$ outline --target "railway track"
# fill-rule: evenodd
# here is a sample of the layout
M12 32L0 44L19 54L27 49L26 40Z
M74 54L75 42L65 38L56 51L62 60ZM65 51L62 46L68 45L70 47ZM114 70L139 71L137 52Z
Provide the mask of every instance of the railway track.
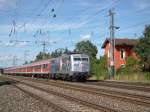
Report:
M98 82L86 82L86 84L89 84L99 86L105 86L109 87L122 88L120 89L124 88L122 89L136 90L146 92L150 92L150 85L148 84L143 84L141 85L136 83L134 84L125 82L121 82L107 81L100 81Z
M66 82L56 81L51 81L45 82L47 81L43 81L37 80L39 81L34 80L34 81L40 83L38 82L46 84L47 86L47 84L58 87L68 89L77 90L75 91L80 91L92 94L101 96L105 96L109 97L113 99L120 99L120 100L136 104L150 107L150 97L148 96L140 95L136 94L132 94L124 92L115 91L113 90L101 89L88 86L84 84L85 85L81 84L83 85L79 84L77 84L79 85L70 83Z
M57 82L52 82L48 81L50 82L46 83L47 84L49 83L51 85L64 88L69 89L70 89L86 92L92 94L103 96L111 97L111 98L115 99L119 99L127 102L131 102L136 104L150 107L150 97L148 96L139 95L127 93L116 91L104 89L100 89L91 87L84 86L71 84L59 82L55 83Z
M38 100L51 107L56 111L59 112L71 112L67 110L57 105L56 105L53 103L43 98L38 96L38 95L33 94L33 93L28 91L24 89L20 86L16 85L21 82L15 80L11 80L13 79L3 77L1 80L2 80L0 84L1 85L11 85L16 88L27 94L32 97Z
M32 93L28 91L23 89L23 88L18 86L14 84L13 86L25 93L34 98L41 101L42 102L43 102L54 109L55 111L60 112L71 112L67 110L51 102L47 100Z
M15 82L20 83L29 87L31 87L38 90L45 92L49 94L51 94L55 95L59 97L62 97L70 101L72 101L85 106L88 107L93 108L91 109L99 110L96 112L100 112L98 111L103 112L117 112L116 110L106 107L92 103L91 103L87 101L83 100L73 97L60 93L50 90L47 90L45 89L31 84L23 82L20 80L20 82L17 78L17 80L13 78L14 79L10 78L12 80L17 81ZM24 92L28 93L29 94L34 97L39 98L38 96L34 95L34 94L27 91L16 85L14 86L16 87ZM62 108L58 107L58 110L63 110L63 112L68 112ZM41 98L40 99L44 101L46 100L42 98ZM50 102L45 101L48 103ZM53 106L57 107L56 105ZM52 104L51 102L50 105Z

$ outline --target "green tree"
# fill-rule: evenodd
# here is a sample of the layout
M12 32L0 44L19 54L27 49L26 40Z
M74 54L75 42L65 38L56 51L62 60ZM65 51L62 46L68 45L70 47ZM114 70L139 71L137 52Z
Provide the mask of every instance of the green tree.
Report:
M140 70L139 68L139 64L138 60L131 56L129 56L126 61L126 63L125 67L127 72L136 72Z
M29 64L28 63L28 61L25 61L23 65Z
M48 59L52 57L51 56L50 53L46 53L40 52L39 53L36 57L35 61L39 61L44 59Z
M143 65L144 69L145 70L146 70L150 72L150 25L148 25L147 27L146 25L144 32L143 31L143 36L140 38L138 43L135 47L135 51L139 57L139 58L141 62L144 66Z
M62 55L62 54L66 54L72 52L68 50L68 48L63 49L65 48L60 48L58 49L57 49L51 53L51 56L55 58L56 57L58 57Z
M88 41L82 41L77 43L76 46L75 51L76 51L80 53L84 53L89 55L90 57L95 58L96 58L96 55L98 51L97 48L91 41L87 40Z

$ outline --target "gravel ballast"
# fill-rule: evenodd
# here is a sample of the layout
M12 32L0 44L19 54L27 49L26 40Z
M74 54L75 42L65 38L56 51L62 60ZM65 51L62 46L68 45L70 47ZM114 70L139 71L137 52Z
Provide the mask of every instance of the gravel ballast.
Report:
M64 93L63 94L75 97L79 99L85 100L90 102L93 103L97 104L102 105L105 107L111 108L121 112L150 112L150 108L145 106L137 105L138 104L129 103L116 99L112 99L107 97L94 95L86 93L87 92L75 91L70 89L66 89L59 87L57 87L45 84L39 83L28 81L27 80L23 82L28 83L39 87L44 88L47 90L51 90L56 91L60 93Z
M3 85L1 86L0 87L0 112L55 112L57 111L53 109L53 108L34 98L33 98L27 94L25 93L24 93L18 89L11 85Z
M10 85L5 84L1 86L0 87L0 112L57 112L57 110L56 110L50 105L44 104L46 103L41 102L41 100L38 100L23 92L19 89L10 84ZM22 89L31 93L39 97L43 97L43 99L45 99L50 102L54 104L64 108L66 110L70 112L101 112L100 110L90 109L92 108L88 107L75 103L74 103L71 101L67 101L66 99L58 97L58 96L48 94L44 92L42 92L31 87L30 87L17 83L16 86L21 88Z
M70 89L63 88L61 87L57 87L52 85L41 83L43 82L39 83L38 84L38 80L34 81L30 80L23 80L22 78L22 82L28 83L30 86L30 84L34 86L37 86L46 90L54 91L60 93L65 94L65 95L74 97L78 99L84 100L92 103L97 104L101 106L102 106L113 109L119 112L150 112L150 107L140 105L129 102L125 102L119 99L115 99L115 98L113 99L105 96L97 95L92 94L81 91ZM111 88L110 87L108 88L107 89L119 91L119 90L123 92L128 92L130 93L131 91L124 90ZM139 93L137 94L142 94L146 96L150 94L149 93L143 94L143 92L142 91L138 91ZM77 83L72 83L70 84L77 85L88 86L86 85L85 85ZM90 86L97 88L103 88L103 86L98 87L98 86L87 85ZM53 100L52 98L53 101L58 99L57 98L56 96ZM135 91L132 91L133 95ZM65 102L63 105L65 106ZM46 94L45 96L47 96Z
M42 98L50 102L51 102L56 105L62 108L67 111L72 112L100 112L102 111L96 110L91 108L77 103L64 98L59 96L53 95L55 94L50 94L46 92L30 87L26 85L20 84L18 84L16 85L26 91L28 91L33 94Z

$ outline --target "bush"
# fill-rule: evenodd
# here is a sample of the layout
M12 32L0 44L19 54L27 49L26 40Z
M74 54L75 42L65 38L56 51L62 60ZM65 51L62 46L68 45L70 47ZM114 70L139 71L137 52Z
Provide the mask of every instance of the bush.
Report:
M138 60L131 56L127 58L125 68L127 72L136 72L140 70L140 66Z
M145 74L145 78L146 80L150 80L150 73L148 72L146 73Z
M96 59L96 58L91 59L91 73L92 73L94 77L96 77L97 80L101 79L101 80L109 78L108 77L107 73L108 75L107 68L107 59L105 55L104 57L100 57L100 59Z
M139 61L133 57L131 56L127 58L125 66L120 68L121 69L118 69L116 73L119 74L124 74L129 73L140 72L141 71L141 67Z

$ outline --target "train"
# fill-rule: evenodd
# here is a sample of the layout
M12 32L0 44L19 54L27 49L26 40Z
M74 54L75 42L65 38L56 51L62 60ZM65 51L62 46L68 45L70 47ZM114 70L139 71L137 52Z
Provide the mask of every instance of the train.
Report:
M39 78L40 77L54 79L70 80L73 81L83 81L88 80L86 79L90 77L90 59L88 55L84 54L63 54L63 55L57 58L53 58L40 61L20 66L10 67L4 69L4 74L11 75L15 75L31 77L35 77Z

